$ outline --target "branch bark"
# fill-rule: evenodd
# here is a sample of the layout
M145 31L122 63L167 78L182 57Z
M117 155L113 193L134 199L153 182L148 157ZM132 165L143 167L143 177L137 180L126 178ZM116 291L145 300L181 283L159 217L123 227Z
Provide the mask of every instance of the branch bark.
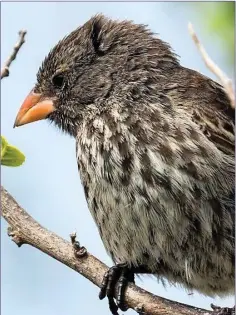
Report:
M211 58L210 58L205 49L201 43L195 32L191 23L189 23L188 26L189 32L200 53L205 64L210 71L215 74L217 78L218 78L230 100L232 108L235 108L235 97L232 80L230 80L227 76L219 67L216 63L215 64Z
M24 44L25 40L25 36L27 32L25 30L21 30L20 32L19 30L19 39L17 43L15 45L11 54L7 59L1 71L1 79L2 79L9 76L9 68L12 62L15 60L18 53L22 45Z
M14 242L19 246L26 244L30 245L38 249L71 268L85 277L99 287L101 286L103 275L108 269L108 267L92 255L88 253L80 258L76 258L74 252L72 244L50 231L43 227L30 216L14 199L1 185L1 214L9 224L8 233ZM137 311L142 310L142 314L149 315L200 315L202 314L207 315L211 313L210 311L168 300L154 295L133 284L129 284L126 293L126 302L129 307Z

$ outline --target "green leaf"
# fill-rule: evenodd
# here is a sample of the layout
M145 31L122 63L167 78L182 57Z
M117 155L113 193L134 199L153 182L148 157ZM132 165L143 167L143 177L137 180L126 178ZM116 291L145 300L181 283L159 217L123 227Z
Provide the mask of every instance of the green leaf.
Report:
M8 143L6 139L2 136L1 137L1 165L13 167L15 167L19 166L23 164L25 160L25 158L24 154L15 147L9 144Z

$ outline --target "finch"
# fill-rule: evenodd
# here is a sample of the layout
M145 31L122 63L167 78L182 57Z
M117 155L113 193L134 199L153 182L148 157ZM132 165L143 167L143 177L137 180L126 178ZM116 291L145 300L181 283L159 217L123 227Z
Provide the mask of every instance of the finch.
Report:
M168 44L155 36L146 26L127 21L114 21L102 15L96 15L83 25L64 38L49 52L37 74L37 82L23 103L16 118L15 127L42 119L49 120L62 130L75 138L77 163L89 210L97 226L104 245L114 264L104 276L99 298L108 297L111 314L118 314L118 308L125 311L124 294L128 281L134 281L134 274L151 274L172 284L178 284L185 288L210 296L224 296L234 293L234 275L235 186L234 135L235 113L221 85L195 71L181 66L177 57ZM117 301L114 300L114 288L117 284Z

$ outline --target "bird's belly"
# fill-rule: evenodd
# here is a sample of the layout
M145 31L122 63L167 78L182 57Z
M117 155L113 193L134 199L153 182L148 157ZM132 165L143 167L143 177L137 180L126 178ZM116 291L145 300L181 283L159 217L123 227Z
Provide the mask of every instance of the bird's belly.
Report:
M224 244L220 252L217 248L211 237L202 235L188 216L185 216L177 204L170 204L169 209L160 209L158 199L155 205L148 203L148 201L140 195L133 195L132 191L125 189L116 189L114 185L109 185L100 181L99 185L90 189L90 195L88 199L89 208L96 222L105 247L108 252L116 263L126 262L134 266L146 265L151 272L161 278L166 278L173 283L179 283L188 288L196 289L206 294L213 294L228 293L234 289L234 267L232 258L233 244L225 240L221 240ZM207 221L205 224L207 229Z

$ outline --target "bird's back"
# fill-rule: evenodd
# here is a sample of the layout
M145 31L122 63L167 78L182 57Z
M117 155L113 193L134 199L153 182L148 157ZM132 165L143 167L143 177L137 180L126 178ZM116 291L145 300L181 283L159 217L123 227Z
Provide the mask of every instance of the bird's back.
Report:
M167 93L173 101L173 104L182 108L191 113L192 119L195 123L199 125L204 135L212 142L216 145L218 149L227 154L231 155L235 155L235 110L230 103L229 99L221 85L193 70L182 67L178 67L179 70L174 72L171 81L170 87L166 86Z

